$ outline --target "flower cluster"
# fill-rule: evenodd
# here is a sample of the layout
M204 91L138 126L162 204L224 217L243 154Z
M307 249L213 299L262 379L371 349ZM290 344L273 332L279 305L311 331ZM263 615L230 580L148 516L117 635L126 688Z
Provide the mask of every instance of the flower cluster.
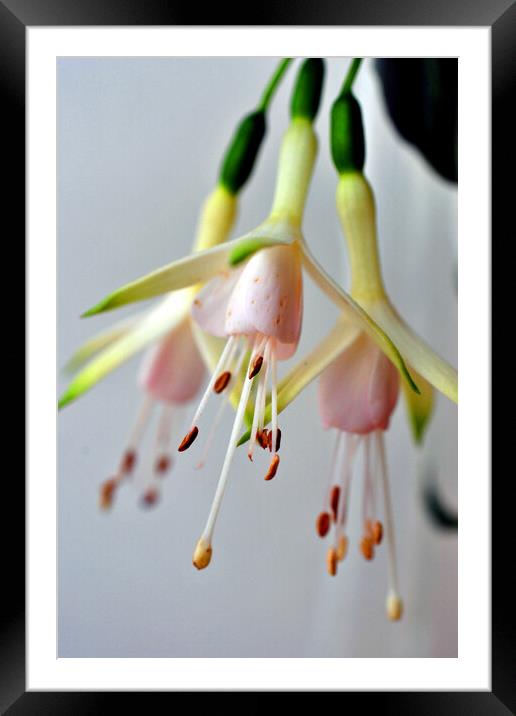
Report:
M86 313L91 315L166 293L163 302L135 321L118 326L87 344L74 358L74 367L83 367L61 400L61 405L71 402L131 355L150 343L141 374L144 404L117 471L101 488L101 504L108 507L120 482L133 471L139 442L154 401L164 404L158 429L154 476L160 478L170 466L171 418L174 406L192 401L200 390L206 364L212 373L178 448L180 454L189 448L203 430L203 413L211 396L220 402L219 412L207 436L202 463L226 405L231 402L236 412L213 502L193 556L193 564L201 570L212 560L214 531L236 448L245 442L251 462L258 446L270 454L264 480L269 481L279 472L281 443L280 414L312 380L319 376L319 407L323 427L336 429L337 436L327 495L315 525L320 538L334 532L327 554L328 572L334 576L348 549L347 518L354 461L359 448L363 448L363 530L359 542L362 555L370 561L385 537L389 561L388 617L399 620L403 609L399 590L384 435L402 387L416 440L421 438L431 412L433 387L457 401L457 373L418 338L401 319L389 301L382 281L377 247L374 197L363 171L365 152L360 106L350 90L360 62L355 60L332 111L331 133L333 161L338 172L337 209L350 252L352 283L349 295L330 278L311 253L302 231L303 215L317 152L317 139L313 125L319 108L324 76L323 59L308 59L301 64L292 97L289 126L282 141L274 197L269 215L259 226L236 240L228 240L235 216L237 195L251 173L265 130L265 109L289 61L281 63L258 109L240 124L223 163L218 186L204 207L194 252L115 291ZM302 330L304 271L342 312L330 334L279 381L277 364L295 355ZM153 504L159 494L155 478L144 493L145 504ZM379 504L379 493L383 493L383 510Z

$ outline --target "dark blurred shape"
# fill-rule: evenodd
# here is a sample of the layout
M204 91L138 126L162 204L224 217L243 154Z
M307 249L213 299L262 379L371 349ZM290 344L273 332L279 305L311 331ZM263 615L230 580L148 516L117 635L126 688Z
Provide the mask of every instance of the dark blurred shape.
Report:
M444 505L439 495L437 481L434 475L428 475L424 482L422 490L422 498L425 511L432 524L439 529L456 531L458 527L458 518L457 514Z
M458 63L456 58L439 59L435 58L420 58L414 59L404 58L402 59L377 59L375 64L381 83L388 112L396 128L403 138L419 149L427 161L440 176L452 182L457 182L457 123L458 109L457 80Z

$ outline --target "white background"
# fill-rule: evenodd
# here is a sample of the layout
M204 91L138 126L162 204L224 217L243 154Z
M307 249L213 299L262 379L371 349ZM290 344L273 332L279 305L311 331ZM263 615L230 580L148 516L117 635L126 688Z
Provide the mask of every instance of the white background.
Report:
M313 385L283 416L282 470L271 484L265 484L243 455L238 455L216 535L214 562L200 574L191 567L191 553L210 504L229 428L229 415L204 472L195 472L193 452L176 461L159 508L144 514L137 505L138 492L125 489L111 515L98 514L97 487L115 466L140 398L135 383L137 361L131 362L58 417L59 542L58 656L63 657L99 656L168 657L452 657L457 655L457 538L435 532L424 518L418 493L417 459L400 402L388 435L388 457L392 476L401 579L406 615L400 624L387 623L383 610L386 576L385 550L379 549L374 564L366 564L357 555L360 503L355 491L352 509L350 557L334 580L325 575L324 546L314 535L314 519L322 503L333 437L319 430ZM110 324L112 317L79 321L77 315L112 288L189 251L200 203L213 186L221 151L237 119L252 107L276 60L272 59L60 59L57 64L58 152L58 367L95 328ZM367 157L366 172L376 190L381 252L387 286L396 305L411 324L449 361L456 365L457 312L454 284L457 254L457 190L434 175L415 152L398 140L384 113L378 82L369 60L355 83L366 121ZM337 279L346 280L346 256L334 209L335 174L328 157L327 113L350 60L329 61L324 101L317 124L322 143L306 213L305 234L316 255ZM287 107L293 76L292 69L272 106L270 130L255 173L242 198L237 234L251 228L266 215L271 200L278 146L288 120ZM443 497L452 506L457 504L457 409L439 397L422 469L436 469ZM303 352L329 329L335 311L306 279ZM487 241L485 212L477 215L479 254ZM475 486L486 495L487 473L477 469ZM125 683L121 672L106 674L105 685ZM45 672L41 653L32 663L41 681ZM77 684L77 674L58 665L58 672ZM160 685L180 686L186 671ZM344 676L332 685L359 685ZM246 678L227 677L242 686L253 682ZM475 244L470 244L472 272L475 268ZM474 35L486 51L485 34ZM477 590L485 608L486 588ZM482 571L483 546L476 555ZM480 440L477 466L483 455Z

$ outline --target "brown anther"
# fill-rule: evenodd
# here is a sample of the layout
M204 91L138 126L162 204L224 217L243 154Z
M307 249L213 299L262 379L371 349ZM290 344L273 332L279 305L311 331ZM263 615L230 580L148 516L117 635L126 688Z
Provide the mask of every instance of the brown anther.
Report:
M231 378L231 371L225 371L219 375L219 376L216 380L213 388L214 392L218 394L224 391L228 384Z
M182 441L178 448L178 452L182 452L189 448L195 440L198 434L198 429L195 425L185 436Z
M281 431L278 427L276 430L277 434L276 435L276 446L275 453L279 450L281 442ZM270 452L272 452L272 448L273 430L270 430L268 433L267 445L269 449Z
M372 539L366 535L362 539L360 545L360 549L364 558L367 560L372 560L374 556L374 547Z
M330 527L330 516L328 512L321 512L318 516L316 522L316 530L318 535L322 538L324 538L328 532Z
M171 463L171 458L167 455L162 455L156 460L155 467L155 472L162 475L168 471L170 467Z
M120 471L125 474L131 473L133 469L136 462L136 452L133 450L127 450L124 454L121 461L120 467Z
M268 445L268 431L269 430L265 429L261 431L257 431L257 433L256 438L259 445L264 449L266 449Z
M148 488L142 496L142 502L143 506L147 507L151 507L158 501L159 497L159 492L154 488Z
M280 459L278 454L274 454L271 461L268 471L264 479L267 481L273 479L276 474L279 465Z
M263 362L263 358L262 354L255 357L255 358L250 369L248 377L250 379L254 378L259 372L262 366Z
M337 557L338 561L343 561L346 556L348 549L348 540L346 536L342 535L339 539L338 543L337 552Z
M330 498L330 505L331 507L333 520L336 522L337 521L339 500L340 496L340 487L336 485L332 487Z
M117 486L117 482L115 478L112 478L107 480L100 486L99 505L101 509L107 510L112 506L114 493Z
M326 561L327 569L329 576L335 576L337 572L337 555L336 550L332 547L330 547L327 552Z
M372 526L372 537L375 544L378 545L381 543L383 536L383 524L379 521L375 521Z

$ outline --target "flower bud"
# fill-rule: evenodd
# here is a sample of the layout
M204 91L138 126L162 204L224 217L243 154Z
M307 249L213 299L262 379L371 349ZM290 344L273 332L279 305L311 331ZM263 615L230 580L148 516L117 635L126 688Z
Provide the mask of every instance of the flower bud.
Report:
M307 119L311 122L315 119L319 108L324 77L325 68L323 59L319 58L309 58L303 62L298 73L291 101L291 117L295 118L299 117Z
M232 138L223 160L219 176L219 182L233 194L237 194L246 182L251 174L260 147L266 131L265 111L259 110L247 115L239 124Z
M332 107L331 116L330 136L332 159L339 174L349 171L362 171L365 159L365 143L361 111L359 103L350 92L345 92L337 98Z

